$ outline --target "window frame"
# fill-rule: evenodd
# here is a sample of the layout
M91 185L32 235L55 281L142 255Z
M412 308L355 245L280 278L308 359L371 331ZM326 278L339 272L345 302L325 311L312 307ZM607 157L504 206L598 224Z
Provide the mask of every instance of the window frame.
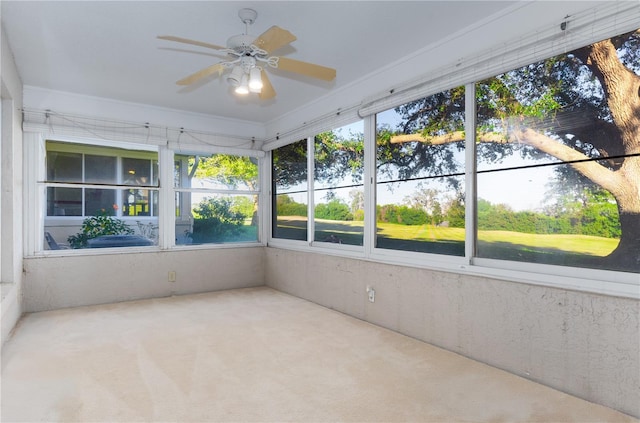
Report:
M316 147L315 149L316 137L323 132L308 138L308 147L310 150L310 154L308 154L309 168L308 174L309 180L309 199L308 218L310 222L308 229L311 238L310 245L326 249L343 249L347 251L358 252L363 250L364 246L364 240L365 222L363 219L363 228L362 245L344 243L336 243L315 239L316 231L316 222L315 213L316 203L315 199L316 189L315 173L316 167ZM332 129L331 131L340 130L346 127L362 122L363 130L365 123L363 119L361 119L346 125L343 125L337 128ZM362 185L363 192L366 184L363 168ZM330 188L322 187L317 190L323 190L334 189L335 187ZM364 219L366 219L367 212L365 211ZM363 144L366 144L364 140L363 138ZM365 208L366 210L366 200L365 202ZM365 155L363 149L363 156Z
M335 245L310 241L306 242L272 238L269 233L268 245L275 247L350 257L398 265L403 265L472 276L487 277L537 285L626 297L640 298L640 280L639 273L566 266L481 258L476 256L477 234L477 157L475 145L476 125L477 120L475 94L477 80L465 85L465 257L375 248L376 174L376 151L375 146L376 114L364 116L365 140L365 228L362 248L347 248L343 245ZM308 169L308 192L313 194L313 143L314 137L308 137L308 156L310 163ZM310 195L308 210L309 234L313 237L313 195Z
M51 142L54 148L46 148L46 153L51 152L72 153L81 155L81 175L82 181L71 183L52 181L47 178L43 181L46 191L50 188L69 188L82 190L82 211L80 215L48 215L48 209L45 213L45 220L55 221L58 217L62 221L72 220L69 218L82 219L93 216L86 214L86 189L101 189L115 191L115 201L112 203L118 206L114 217L127 221L132 219L141 220L151 220L147 218L158 218L153 213L153 207L152 192L158 195L160 190L158 176L153 174L154 159L159 170L159 163L158 150L144 149L126 149L121 146L116 147L124 154L119 154L112 146L81 143L73 143L66 141L47 139L44 144ZM87 166L86 162L87 156L112 157L116 158L115 169L115 181L111 183L98 183L85 181ZM123 183L123 162L127 159L133 159L149 161L149 172L151 180L149 185L132 185ZM123 215L123 209L124 202L121 196L126 190L141 190L149 190L149 216L135 215ZM156 185L151 185L155 179L157 181ZM79 146L76 150L73 146Z
M172 207L171 218L173 222L173 229L172 248L181 249L198 249L207 248L212 246L219 247L255 246L256 244L263 245L263 241L262 229L263 221L260 216L264 207L262 203L263 199L261 193L262 159L258 158L257 166L258 170L258 174L256 178L256 183L257 189L240 189L206 188L176 187L173 170L175 170L176 156L186 156L207 154L208 155L231 155L245 157L252 157L248 155L232 154L205 147L172 150L171 170L171 183L169 188L171 192L169 201ZM255 195L258 201L258 220L257 237L256 241L213 243L201 243L197 244L185 243L176 244L175 231L176 216L175 209L175 197L181 193L186 193L207 194L231 196L238 195L242 196Z
M215 190L222 194L258 195L258 239L254 242L188 245L175 245L175 209L173 175L174 154L184 154L179 147L168 143L154 143L142 144L134 140L130 142L73 136L62 133L51 136L37 126L32 129L27 126L23 129L24 188L24 199L25 213L23 229L23 253L24 257L117 254L142 251L156 250L214 249L219 248L260 247L266 245L263 212L265 201L262 181L264 177L264 154L259 151L248 151L244 154L240 151L218 148L206 145L188 147L189 151L210 154L224 154L253 157L257 159L258 172L256 190ZM44 246L45 219L68 220L69 216L47 216L46 191L49 183L46 179L46 141L55 141L87 147L93 152L105 148L118 148L130 151L157 151L158 173L158 187L144 186L144 189L152 190L158 194L158 211L156 216L116 216L126 221L157 221L158 245L124 247L46 250ZM141 186L89 184L82 185L55 183L51 186L76 188L83 187L113 189L119 193L127 188L140 189ZM86 216L72 216L77 227ZM120 169L120 159L118 159L118 169ZM56 240L61 244L66 240Z

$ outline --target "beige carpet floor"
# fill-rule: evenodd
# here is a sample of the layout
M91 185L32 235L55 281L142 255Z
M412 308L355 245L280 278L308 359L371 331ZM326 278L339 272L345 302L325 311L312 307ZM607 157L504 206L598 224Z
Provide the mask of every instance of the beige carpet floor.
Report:
M329 422L392 422L401 421L424 422L617 422L636 421L630 417L468 359L297 298L266 288L255 288L35 313L24 317L2 351L2 422L34 421L107 422L167 421L188 422L228 421Z

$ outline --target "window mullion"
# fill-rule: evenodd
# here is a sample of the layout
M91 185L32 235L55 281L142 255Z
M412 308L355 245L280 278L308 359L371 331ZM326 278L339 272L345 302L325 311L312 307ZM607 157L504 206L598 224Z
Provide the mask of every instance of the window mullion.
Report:
M161 146L158 151L159 171L159 182L160 186L158 204L158 244L161 249L167 249L174 245L175 239L175 195L173 179L174 173L174 155L172 150Z
M364 140L365 144L364 149L364 205L365 209L364 218L363 243L364 250L366 257L370 256L375 247L375 239L376 229L375 224L376 220L375 216L376 208L376 197L375 193L376 189L376 123L375 114L364 118Z
M465 258L468 264L472 264L473 258L476 252L477 226L476 211L477 213L476 182L476 148L475 144L476 136L476 116L475 83L468 83L465 88Z
M307 239L308 245L312 245L315 240L315 215L314 186L315 164L315 137L307 137L307 194L308 198L307 221Z

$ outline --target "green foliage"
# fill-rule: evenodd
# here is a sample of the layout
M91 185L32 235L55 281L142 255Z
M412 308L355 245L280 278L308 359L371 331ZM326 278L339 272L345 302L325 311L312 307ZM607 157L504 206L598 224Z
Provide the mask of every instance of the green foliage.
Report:
M237 188L238 186L245 185L252 189L257 188L258 172L257 160L251 157L220 154L215 154L208 157L197 157L198 166L195 173L198 178L212 180L233 189ZM191 169L195 164L197 159L191 159L190 164Z
M441 206L439 202L438 201L434 201L432 205L432 209L431 216L432 224L437 225L438 225L443 222L444 218Z
M459 193L456 199L451 200L447 206L445 215L450 227L457 228L465 228L465 207L463 194Z
M617 207L610 194L603 190L584 190L579 199L572 196L564 196L544 213L537 213L529 211L515 212L503 204L494 205L483 199L478 199L478 229L483 230L496 230L535 234L570 234L589 235L607 238L620 238L621 232Z
M346 137L333 131L329 131L317 135L314 141L315 159L315 179L330 183L337 181L342 181L350 177L352 182L357 183L361 182L363 173L364 141L364 137L362 133L355 134L349 133Z
M429 219L427 214L424 210L403 205L387 204L389 205L377 205L377 222L392 223L406 225L422 225L427 223Z
M134 230L129 227L125 222L108 214L105 210L101 210L96 216L92 216L85 219L82 224L82 228L80 233L68 237L67 241L71 247L75 249L82 248L86 248L89 240L104 235L129 235L134 233Z
M365 213L363 209L357 209L353 214L353 220L356 221L364 221L364 219Z
M277 196L276 202L277 212L278 216L307 216L307 205L305 204L295 202L290 196L284 194Z
M314 214L315 218L322 219L345 221L349 221L353 220L353 216L351 213L348 205L338 199L334 199L326 203L321 203L316 205Z
M273 182L278 188L286 188L297 184L306 181L307 177L307 147L306 140L301 140L277 149L272 152Z
M248 218L252 216L254 212L255 205L254 200L248 197L244 196L233 196L232 199L232 204L230 208L232 212L238 213Z
M243 213L233 210L234 206L233 201L229 198L204 198L194 209L194 213L193 232L188 234L194 243L224 242L235 236L242 234L244 222L246 217Z

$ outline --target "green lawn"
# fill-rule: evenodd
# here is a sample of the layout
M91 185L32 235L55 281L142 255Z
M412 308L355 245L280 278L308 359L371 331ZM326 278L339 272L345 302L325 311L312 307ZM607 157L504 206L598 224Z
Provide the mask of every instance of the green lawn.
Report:
M518 245L527 248L535 248L545 250L560 250L572 253L585 254L593 256L603 257L608 255L617 247L619 240L615 239L583 235L553 234L528 234L516 232L502 231L479 231L478 237L480 243L490 244L493 243L506 243Z
M604 257L611 253L617 246L619 240L583 235L534 234L505 231L478 231L478 253L480 257L566 265L579 263L583 264L591 258ZM442 254L464 255L464 242L465 230L461 228L438 227L431 225L412 226L384 223L377 223L377 246L382 248ZM328 240L331 235L337 236L345 244L362 245L363 222L351 221L330 221L316 219L315 240ZM278 236L290 239L306 239L306 218L289 216L278 218Z

